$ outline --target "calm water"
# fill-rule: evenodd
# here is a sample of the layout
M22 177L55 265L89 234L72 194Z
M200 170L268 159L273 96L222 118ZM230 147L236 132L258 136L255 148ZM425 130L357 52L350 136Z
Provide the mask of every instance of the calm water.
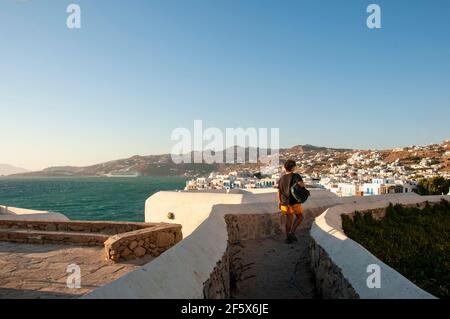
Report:
M179 177L149 177L127 178L86 177L84 178L19 178L12 179L0 178L0 205L10 206L40 210L45 210L63 213L72 220L103 220L126 221L144 221L144 203L149 196L161 190L175 190L184 188L186 179Z

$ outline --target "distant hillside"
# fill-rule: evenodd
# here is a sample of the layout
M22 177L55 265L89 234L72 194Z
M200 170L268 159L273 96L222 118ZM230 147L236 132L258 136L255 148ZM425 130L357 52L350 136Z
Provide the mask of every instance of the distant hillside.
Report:
M22 173L27 172L27 170L22 168L17 167L7 164L0 164L0 176L5 176L9 175Z
M351 149L335 148L321 147L310 145L311 144L308 144L304 145L298 145L291 147L292 148L282 150L282 151L297 152L303 153L306 152L321 152L328 151L343 152L354 151Z
M65 176L102 176L109 173L118 172L136 172L143 176L192 176L210 173L217 168L217 164L181 164L177 165L172 162L170 155L165 154L163 155L139 156L137 155L129 158L116 160L89 166L81 167L66 166L56 167L50 167L41 171L18 174L14 176L46 176L50 177Z
M81 167L64 166L58 167L50 167L38 172L17 173L13 176L101 176L111 173L138 173L143 176L184 176L188 177L206 175L213 171L225 173L231 171L242 170L259 171L261 163L248 163L249 153L270 154L270 150L247 148L236 146L226 150L234 154L235 161L231 163L225 163L226 156L224 152L224 164L209 164L205 163L191 164L174 164L170 154L142 156L136 155L129 158L116 160L89 166ZM290 157L302 162L305 171L327 171L331 165L339 165L346 163L348 159L356 153L363 154L370 154L373 150L357 150L337 148L320 147L306 144L279 150L281 164ZM377 151L382 159L388 163L396 161L407 165L418 163L423 158L430 158L437 163L445 161L444 154L450 145L448 141L441 144L434 144L425 149L418 149L414 146L398 149ZM193 162L194 152L190 153ZM245 163L241 165L243 159L245 155Z
M256 168L260 165L256 163L252 164L219 164L215 163L211 164L204 163L192 164L174 164L169 153L168 154L156 155L142 156L136 155L129 158L116 160L89 166L81 167L66 166L56 167L50 167L38 172L29 172L15 175L18 176L47 176L51 177L58 176L101 176L113 172L136 172L144 176L195 176L208 174L213 171L228 171L234 169L240 169L243 165L247 168ZM294 147L286 149L280 149L281 159L285 154L298 153L331 151L336 152L349 150L334 149L309 145L299 145ZM250 148L246 148L235 146L233 152L236 163L238 159L242 162L242 156L238 156L243 152L247 160L251 151L255 151L259 154L263 151L270 154L270 150ZM190 156L193 160L193 151Z

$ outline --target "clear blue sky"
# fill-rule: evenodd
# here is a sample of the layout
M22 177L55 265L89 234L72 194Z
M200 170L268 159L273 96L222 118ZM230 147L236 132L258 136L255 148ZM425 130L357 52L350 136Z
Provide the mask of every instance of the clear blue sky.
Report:
M194 119L201 119L206 127L280 127L281 147L299 144L360 148L381 148L438 142L450 137L450 0L383 1L337 0L322 1L190 0L95 1L81 0L1 0L0 5L0 163L7 163L31 169L40 169L53 165L84 165L139 154L143 155L169 152L174 143L170 141L171 131L177 127L192 128ZM366 6L375 2L382 7L382 30L369 30L366 25ZM66 6L74 2L81 6L82 29L69 31L66 26Z

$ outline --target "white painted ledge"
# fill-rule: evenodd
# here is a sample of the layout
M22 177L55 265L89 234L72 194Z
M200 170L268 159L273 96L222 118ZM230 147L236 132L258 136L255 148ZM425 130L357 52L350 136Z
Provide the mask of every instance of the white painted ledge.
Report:
M47 211L42 211L26 209L13 207L4 206L0 205L0 220L22 220L45 221L68 221L69 219L64 215L60 213L51 212Z
M363 197L348 197L342 199L342 204L328 209L321 215L316 218L311 229L311 235L315 241L328 255L331 260L341 271L343 276L355 290L360 298L369 299L402 299L406 298L413 299L432 299L436 297L418 287L402 275L378 259L362 246L346 236L342 228L341 215L353 213L356 210L366 210L387 207L389 203L410 204L420 203L426 201L433 202L437 202L444 198L450 201L450 196L420 196L416 194L394 194L390 195ZM367 266L371 264L376 264L380 266L381 270L381 288L369 289L366 282L368 275Z

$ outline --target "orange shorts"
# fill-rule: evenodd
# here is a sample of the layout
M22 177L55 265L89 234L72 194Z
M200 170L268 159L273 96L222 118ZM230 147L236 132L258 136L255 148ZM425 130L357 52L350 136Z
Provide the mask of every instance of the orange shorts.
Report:
M303 213L303 208L301 204L294 204L296 205L292 205L284 206L286 205L281 205L281 213L284 215L288 214L289 215L294 215L292 214L299 215Z

